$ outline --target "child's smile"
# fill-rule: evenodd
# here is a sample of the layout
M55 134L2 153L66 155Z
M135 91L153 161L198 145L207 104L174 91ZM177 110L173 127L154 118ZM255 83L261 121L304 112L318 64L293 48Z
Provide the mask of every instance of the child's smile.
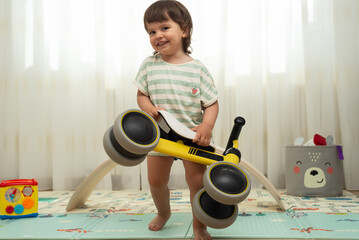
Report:
M157 44L159 47L162 47L166 45L169 41L163 41Z

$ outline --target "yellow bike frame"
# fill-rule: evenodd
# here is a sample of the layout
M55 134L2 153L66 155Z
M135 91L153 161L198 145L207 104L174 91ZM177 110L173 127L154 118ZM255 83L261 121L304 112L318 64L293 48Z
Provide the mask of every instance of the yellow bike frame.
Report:
M160 138L158 143L154 150L155 151L168 155L206 165L210 165L219 161L225 161L233 163L238 164L240 160L236 154L230 153L224 156L224 155L219 154L201 149L195 147L184 145L182 141L175 142L167 139ZM233 147L238 148L238 140L233 140Z

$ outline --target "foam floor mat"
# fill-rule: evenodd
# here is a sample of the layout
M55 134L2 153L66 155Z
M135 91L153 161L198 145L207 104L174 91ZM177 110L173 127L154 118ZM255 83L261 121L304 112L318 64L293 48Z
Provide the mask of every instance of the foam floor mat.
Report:
M6 220L1 220L0 239L191 239L193 236L192 221L192 217L190 213L178 213L172 214L171 218L162 231L155 232L148 230L147 225L150 220L156 215L152 213L142 214L128 214L120 213L111 215L95 216L88 214L81 213L79 214L58 214L40 215L35 218L29 218ZM213 238L228 239L246 238L299 239L359 239L359 214L348 213L344 214L308 213L294 216L287 212L277 213L267 212L265 213L245 213L239 214L234 224L227 228L223 229L217 229L209 228L209 231Z
M138 191L132 190L126 190L122 191L94 191L87 201L84 207L73 211L70 213L108 212L109 214L114 213L155 213L156 210L153 204L150 192L147 190ZM302 197L287 195L284 190L279 190L283 204L286 209L290 209L299 212L348 213L359 213L359 197L346 191L343 192L343 196L337 197ZM268 192L263 189L252 189L249 195L239 206L241 212L280 212L279 206ZM47 191L45 192L39 192L39 213L65 213L67 204L73 192L69 191ZM181 189L179 190L171 190L171 196L170 194L172 212L191 212L189 193L188 189Z
M171 190L171 198L172 216L162 231L154 232L148 230L147 225L154 216L156 211L149 191L96 191L91 195L83 208L67 213L65 210L68 202L73 192L60 191L52 192L39 192L39 216L34 218L8 219L0 220L0 239L189 239L193 237L191 208L188 190ZM239 214L234 224L224 229L208 229L214 239L228 239L249 238L264 239L268 238L279 239L359 239L359 197L344 191L344 196L329 198L318 198L298 197L286 195L285 191L281 191L282 201L286 207L286 211L281 211L275 201L265 189L253 189L246 200L239 204Z

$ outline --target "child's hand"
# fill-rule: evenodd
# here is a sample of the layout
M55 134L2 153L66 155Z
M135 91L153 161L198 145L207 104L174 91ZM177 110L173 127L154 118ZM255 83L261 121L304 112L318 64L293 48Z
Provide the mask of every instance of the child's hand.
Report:
M155 107L151 101L149 96L144 95L139 89L137 92L137 101L139 108L147 113L157 121L158 121L159 115L158 111L161 110L165 110L164 108L156 107Z
M154 106L150 108L148 113L157 121L159 120L159 115L158 111L161 110L165 110L164 108L156 107Z
M212 130L209 124L203 123L191 129L197 133L194 139L193 140L194 143L196 143L201 146L208 146L210 143L212 134Z

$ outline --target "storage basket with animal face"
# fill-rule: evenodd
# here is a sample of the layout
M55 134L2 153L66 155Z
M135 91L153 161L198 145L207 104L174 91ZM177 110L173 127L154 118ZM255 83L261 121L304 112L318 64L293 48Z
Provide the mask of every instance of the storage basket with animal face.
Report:
M338 151L338 147L341 149L341 146L287 146L285 148L286 174L286 185L287 193L291 195L302 196L338 196L342 195L343 183L343 160L339 158L340 155Z

